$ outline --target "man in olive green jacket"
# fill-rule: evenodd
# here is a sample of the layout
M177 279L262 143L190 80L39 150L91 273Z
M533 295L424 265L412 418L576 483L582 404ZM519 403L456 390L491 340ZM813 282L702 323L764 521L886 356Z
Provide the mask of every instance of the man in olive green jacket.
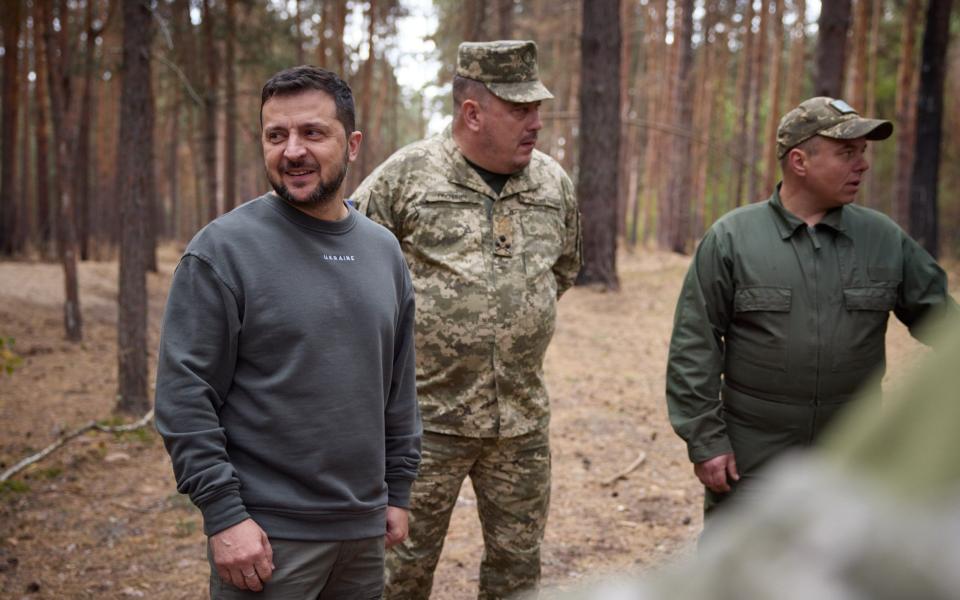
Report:
M784 179L768 200L734 210L717 221L702 239L683 285L676 311L668 362L666 391L671 424L686 442L696 475L706 488L705 509L707 513L737 490L748 494L760 466L786 448L810 445L864 382L885 369L885 333L890 310L923 342L924 336L917 326L931 313L957 310L948 294L946 276L935 260L884 214L852 204L868 166L865 156L867 141L889 138L894 126L888 121L862 118L844 101L819 96L805 101L784 116L778 128L778 152Z

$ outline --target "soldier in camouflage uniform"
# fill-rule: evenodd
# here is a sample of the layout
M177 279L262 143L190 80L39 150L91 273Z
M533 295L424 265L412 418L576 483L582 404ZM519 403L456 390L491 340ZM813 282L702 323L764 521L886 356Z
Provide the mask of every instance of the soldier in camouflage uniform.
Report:
M469 475L475 489L485 545L480 574L480 598L503 598L518 591L536 588L540 572L540 549L548 510L550 486L549 407L541 363L554 330L557 298L572 284L580 266L580 231L578 210L570 179L553 159L534 149L540 124L539 104L552 96L539 80L534 42L461 43L453 86L454 121L445 132L399 150L364 181L353 197L360 211L396 234L412 272L418 302L416 322L417 390L424 423L423 458L412 492L409 540L388 554L386 598L428 598L452 510L464 478Z
M862 118L844 101L818 96L802 103L782 118L777 137L783 180L768 200L737 209L718 220L705 235L690 266L677 306L667 368L667 400L672 426L686 442L695 473L706 488L707 513L733 493L753 493L758 472L768 460L788 448L811 445L866 380L885 369L885 332L890 311L922 341L926 339L919 325L932 313L955 311L944 272L927 252L882 213L852 204L868 167L865 155L867 141L889 138L894 126L888 121Z

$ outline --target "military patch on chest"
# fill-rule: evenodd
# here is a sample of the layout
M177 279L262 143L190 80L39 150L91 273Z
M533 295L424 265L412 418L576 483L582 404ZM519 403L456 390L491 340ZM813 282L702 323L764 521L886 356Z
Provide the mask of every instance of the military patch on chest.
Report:
M446 191L432 191L427 194L429 199L438 200L454 200L456 201L463 200L464 197L462 193L458 192Z

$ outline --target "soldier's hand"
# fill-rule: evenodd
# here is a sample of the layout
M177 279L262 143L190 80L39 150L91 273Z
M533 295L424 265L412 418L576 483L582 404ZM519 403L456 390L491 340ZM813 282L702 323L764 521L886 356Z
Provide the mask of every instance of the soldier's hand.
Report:
M247 519L210 537L210 543L213 560L216 570L221 579L242 590L261 591L264 583L270 580L274 569L272 549L266 534L252 519Z
M408 510L401 508L388 505L386 513L386 523L385 548L389 548L404 541L408 534Z
M694 471L701 483L712 491L720 493L730 491L729 481L738 481L739 477L733 452L711 458L694 465Z

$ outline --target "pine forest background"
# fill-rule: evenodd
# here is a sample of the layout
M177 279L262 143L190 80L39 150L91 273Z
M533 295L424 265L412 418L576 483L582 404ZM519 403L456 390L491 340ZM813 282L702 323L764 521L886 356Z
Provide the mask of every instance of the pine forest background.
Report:
M347 184L350 189L395 149L424 135L431 115L451 112L447 94L428 98L396 80L397 24L406 7L399 0L254 2L245 0L158 0L148 3L149 93L145 109L154 123L149 162L135 165L147 174L148 239L188 240L207 220L268 189L261 165L258 126L259 89L268 76L283 67L306 62L341 72L355 90L364 146ZM606 21L619 20L621 34L618 234L627 245L657 244L686 251L718 215L740 204L765 198L779 177L773 155L776 120L788 108L816 92L819 6L800 0L623 0ZM117 0L3 0L2 251L9 256L55 256L60 193L69 186L80 259L114 256L120 235L118 156L147 141L119 136L124 3ZM871 148L872 168L860 202L890 214L907 226L909 181L926 2L922 0L853 0L843 28L845 48L830 61L842 70L842 97L864 114L882 116L896 121L896 138ZM440 67L436 84L449 83L459 41L508 38L535 39L539 44L542 76L557 97L544 105L540 147L577 176L580 114L580 40L583 5L579 0L436 0L439 25L433 38ZM940 181L941 251L960 253L960 200L946 192L960 185L960 140L950 134L960 126L960 47L952 43L947 57ZM681 16L684 4L692 4L691 57L685 66ZM70 165L58 165L56 146L65 141ZM363 38L352 43L342 41L347 28L363 31ZM684 67L691 73L689 88L678 87ZM679 177L690 187L682 198L675 193ZM678 137L690 141L688 153L677 153ZM51 84L61 87L59 107L51 99ZM960 20L954 11L949 32L955 38ZM693 110L691 123L683 123L684 105Z

